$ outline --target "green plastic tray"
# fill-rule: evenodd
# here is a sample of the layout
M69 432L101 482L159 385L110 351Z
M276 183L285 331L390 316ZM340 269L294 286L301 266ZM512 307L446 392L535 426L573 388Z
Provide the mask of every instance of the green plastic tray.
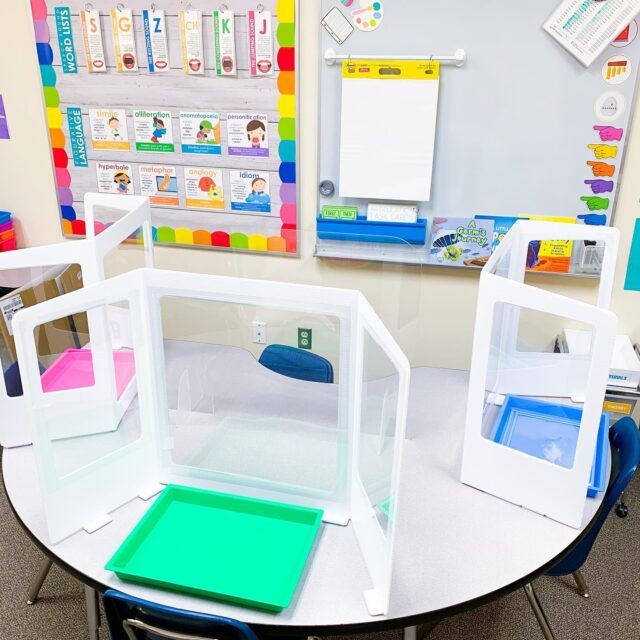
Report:
M115 572L120 579L222 600L273 611L281 611L290 604L321 523L323 511L292 505L173 485L168 485L107 564L106 569Z

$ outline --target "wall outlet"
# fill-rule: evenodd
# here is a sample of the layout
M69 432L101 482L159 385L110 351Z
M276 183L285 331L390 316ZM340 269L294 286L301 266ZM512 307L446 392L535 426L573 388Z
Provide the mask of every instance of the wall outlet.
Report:
M305 328L298 328L298 349L312 350L312 330Z
M265 322L257 321L252 321L253 341L254 344L267 344L267 326Z

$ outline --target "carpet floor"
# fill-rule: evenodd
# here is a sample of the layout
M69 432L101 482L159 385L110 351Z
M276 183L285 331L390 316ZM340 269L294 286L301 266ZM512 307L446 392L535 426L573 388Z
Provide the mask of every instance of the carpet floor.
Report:
M577 595L572 580L543 577L536 582L537 589L558 640L638 640L640 636L640 473L634 480L625 498L631 512L625 520L612 514L605 525L583 572L591 592L591 598L583 599ZM83 587L79 583L60 569L54 566L42 589L41 598L34 606L26 606L26 594L43 558L14 519L4 493L0 489L0 640L87 640L87 633ZM543 640L523 591L519 590L498 601L443 621L429 636L429 640ZM401 640L401 630L363 636L362 640ZM108 632L104 626L101 631L101 640L109 640Z

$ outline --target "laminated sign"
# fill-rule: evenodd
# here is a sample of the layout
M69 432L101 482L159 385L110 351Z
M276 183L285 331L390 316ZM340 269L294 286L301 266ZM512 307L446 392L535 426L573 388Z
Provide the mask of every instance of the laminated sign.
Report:
M118 72L138 72L138 62L136 49L135 36L133 25L132 10L119 7L111 11L112 26L114 47L116 56L116 68Z

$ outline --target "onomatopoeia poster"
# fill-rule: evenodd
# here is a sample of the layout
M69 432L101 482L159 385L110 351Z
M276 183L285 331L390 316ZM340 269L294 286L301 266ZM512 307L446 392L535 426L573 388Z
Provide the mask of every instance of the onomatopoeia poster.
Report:
M181 147L183 153L208 155L206 154L217 155L221 154L220 121L220 114L213 112L180 112L180 119Z
M188 208L203 209L211 209L224 210L225 205L223 187L223 179L221 169L208 168L184 167L186 198L186 204Z

